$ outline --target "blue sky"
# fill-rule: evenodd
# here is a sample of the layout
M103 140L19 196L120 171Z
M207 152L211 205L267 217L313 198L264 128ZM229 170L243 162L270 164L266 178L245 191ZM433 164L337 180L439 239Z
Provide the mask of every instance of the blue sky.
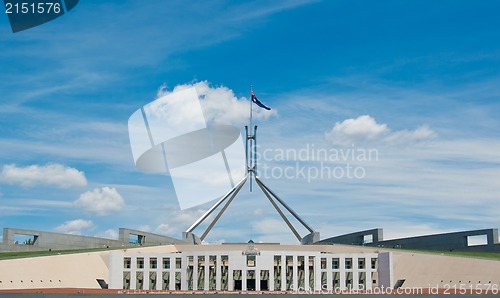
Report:
M500 20L497 16L500 6L497 1L241 1L98 1L84 0L65 16L36 28L12 34L6 14L0 20L0 227L14 227L116 238L118 227L129 227L177 237L211 204L180 211L170 177L143 173L134 166L128 137L127 120L137 109L179 85L193 85L220 94L221 100L248 101L250 83L259 98L274 109L257 117L261 150L268 149L269 156L259 166L277 170L360 167L364 177L278 177L259 175L324 237L382 226L386 238L500 226L500 170ZM260 193L244 191L209 235L207 241L296 241ZM311 148L340 152L377 150L376 160L314 160ZM240 127L245 122L236 111L222 104L219 110ZM298 151L307 150L307 159L279 158L280 150Z

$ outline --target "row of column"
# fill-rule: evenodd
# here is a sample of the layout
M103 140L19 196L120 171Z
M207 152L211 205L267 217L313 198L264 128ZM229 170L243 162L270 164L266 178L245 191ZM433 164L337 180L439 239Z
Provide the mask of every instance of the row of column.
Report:
M227 290L231 291L235 289L234 271L241 270L241 288L244 292L248 287L247 280L249 271L254 271L255 285L255 291L261 291L261 272L268 271L267 285L269 291L276 291L299 290L310 291L333 290L334 284L334 273L339 273L339 286L342 291L350 287L346 283L347 274L352 272L352 285L349 285L354 289L360 289L359 276L361 272L365 272L365 280L363 289L372 289L373 277L377 278L376 273L378 269L372 269L370 265L371 255L363 256L365 260L365 269L357 269L358 257L354 256L348 256L352 261L353 269L344 269L345 257L322 255L284 255L258 256L256 267L240 266L246 263L246 259L242 262L239 258L246 258L245 255L223 255L227 260L227 285L222 286L222 255L201 255L204 259L203 271L204 277L203 290L210 290L210 268L210 257L215 258L214 270L215 274L215 291ZM149 289L149 272L156 272L156 290L162 290L164 271L169 273L169 290L176 290L176 273L180 273L180 290L188 290L188 267L192 257L192 290L198 290L198 261L199 255L181 256L181 269L175 269L175 261L180 255L164 256L159 256L141 256L144 260L144 269L136 268L137 257L130 257L132 265L131 270L124 269L122 273L130 272L130 288L135 289L137 282L137 272L143 272L143 289ZM280 277L280 288L275 288L275 257L280 258ZM303 257L304 264L303 289L299 289L299 257ZM291 288L287 284L287 269L288 265L287 256L292 260ZM170 269L163 269L161 261L165 257L170 257L171 263ZM150 258L157 258L157 269L149 269ZM339 269L332 269L331 265L334 258L338 258L340 263ZM321 258L326 258L326 269L321 268ZM313 287L310 286L310 274L314 272ZM313 272L310 271L310 261L311 257ZM326 285L323 280L326 273Z

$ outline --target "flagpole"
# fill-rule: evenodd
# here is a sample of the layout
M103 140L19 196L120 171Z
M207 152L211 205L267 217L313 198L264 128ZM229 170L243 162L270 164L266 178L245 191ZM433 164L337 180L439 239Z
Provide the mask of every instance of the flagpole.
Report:
M253 92L252 88L252 85L250 85L250 121L249 126L251 130L251 135L252 133L252 102L253 104L252 97Z
M249 175L249 188L251 193L252 191L252 174L253 168L252 170L253 160L253 131L252 126L253 102L252 98L253 94L252 85L250 85L250 91L249 106L250 112L249 110L250 115L249 122L250 133L247 137L249 141L249 157L247 166L247 170Z

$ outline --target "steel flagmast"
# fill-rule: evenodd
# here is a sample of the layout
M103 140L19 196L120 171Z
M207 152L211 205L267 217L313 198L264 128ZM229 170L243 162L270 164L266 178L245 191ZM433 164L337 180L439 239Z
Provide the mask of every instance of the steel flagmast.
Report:
M183 240L195 244L201 244L205 238L242 188L248 179L251 193L252 191L252 180L255 180L256 184L284 221L301 244L311 244L319 241L319 232L316 231L309 225L290 207L267 186L262 181L257 174L257 140L256 136L257 130L257 126L252 127L253 123L253 105L254 101L260 108L270 109L261 103L256 97L252 89L252 85L250 85L249 114L249 126L245 126L246 137L245 142L246 176L238 183L216 203L190 227L183 233ZM210 223L200 238L192 232L211 215L223 202L224 204L215 217ZM291 217L295 218L301 225L307 229L309 233L305 236L301 236L282 210L282 208L288 211Z

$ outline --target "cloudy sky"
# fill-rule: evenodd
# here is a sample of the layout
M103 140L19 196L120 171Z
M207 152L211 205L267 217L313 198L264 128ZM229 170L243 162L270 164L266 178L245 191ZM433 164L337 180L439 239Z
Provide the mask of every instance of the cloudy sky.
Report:
M128 119L137 109L176 88L196 87L201 96L206 120L243 126L248 119L249 85L272 111L255 110L259 133L260 157L260 178L325 237L381 226L387 238L500 226L500 23L499 1L199 1L190 5L185 1L83 1L65 16L39 27L13 34L5 14L0 20L0 227L22 228L116 238L119 226L179 237L211 204L181 210L170 177L142 172L135 167L128 136ZM210 241L266 241L297 242L260 191L249 192L247 186L205 240ZM194 232L202 234L202 226Z

